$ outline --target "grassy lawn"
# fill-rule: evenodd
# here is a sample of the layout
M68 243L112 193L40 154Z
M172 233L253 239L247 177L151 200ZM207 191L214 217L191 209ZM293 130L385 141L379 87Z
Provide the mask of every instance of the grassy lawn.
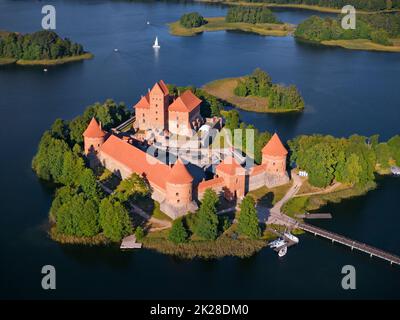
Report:
M262 35L271 36L286 36L294 31L294 27L289 24L272 24L268 23L262 24L238 23L231 23L225 22L225 17L216 17L212 18L204 18L209 22L202 26L195 28L186 28L181 25L179 21L174 22L169 24L170 34L177 36L193 36L203 32L212 31L233 30L237 30L254 33Z
M34 60L18 60L17 59L16 64L25 66L36 65L47 65L45 66L52 65L58 65L66 63L78 61L85 60L93 58L93 54L89 53L86 53L81 55L77 56L66 57L58 59L54 59Z
M335 46L355 50L380 51L389 52L400 52L400 39L392 39L393 46L386 46L375 43L369 40L361 39L355 39L353 40L336 40L322 41L321 44L328 46Z
M271 207L277 202L282 199L285 194L287 193L290 188L292 184L291 181L290 183L280 186L272 188L268 188L264 186L260 188L249 192L248 194L254 198L257 203L264 206Z

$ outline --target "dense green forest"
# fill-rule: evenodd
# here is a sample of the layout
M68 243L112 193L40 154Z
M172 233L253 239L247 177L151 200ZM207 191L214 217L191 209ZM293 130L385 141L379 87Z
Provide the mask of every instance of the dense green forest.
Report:
M252 74L239 81L238 85L233 92L238 96L244 97L249 96L267 97L269 105L268 104L269 109L276 110L300 110L304 108L304 101L296 87L292 85L287 87L277 84L273 84L270 76L264 71L259 69L255 69Z
M390 38L400 37L400 14L372 14L370 15L359 15L357 18L357 22L356 29L352 30L353 29L346 30L341 27L341 16L339 16L335 19L331 18L321 18L317 16L312 16L299 24L295 32L295 38L318 42L329 40L340 40L363 39L368 39L376 43L387 45L392 45Z
M234 6L229 8L226 17L226 22L241 22L254 24L259 23L281 23L273 13L268 8L245 6Z
M191 12L193 13L184 14L180 19L180 24L186 28L194 28L199 27L207 23L203 16L196 12Z
M375 183L375 172L385 172L395 163L400 164L400 136L398 135L385 142L379 142L379 136L366 137L357 135L354 135L348 138L337 138L330 136L314 135L308 136L302 135L288 142L291 152L290 160L300 168L308 172L310 184L317 187L325 187L335 181L366 187Z
M49 130L44 133L39 144L38 150L32 162L32 168L40 179L53 183L58 187L50 212L50 220L55 223L56 235L79 237L93 237L101 234L111 241L118 241L123 237L132 232L132 228L126 203L130 195L127 195L124 185L129 182L123 181L118 191L111 196L106 196L98 184L96 174L86 166L82 151L83 142L82 135L92 116L102 122L104 128L108 129L129 118L129 113L125 105L116 103L108 99L104 104L97 103L87 108L83 115L77 117L70 121L65 121L61 119L57 119ZM145 193L141 187L133 190L141 195Z
M370 11L374 11L400 8L400 0L246 0L246 2L264 3L285 4L299 4L312 5L324 7L335 8L341 8L347 5L351 5L358 9ZM227 0L230 2L239 2L244 0Z
M72 42L68 39L63 39L54 32L52 31L43 30L30 34L8 33L0 37L0 57L5 58L9 58L29 60L59 59L59 58L82 55L84 52L82 45Z

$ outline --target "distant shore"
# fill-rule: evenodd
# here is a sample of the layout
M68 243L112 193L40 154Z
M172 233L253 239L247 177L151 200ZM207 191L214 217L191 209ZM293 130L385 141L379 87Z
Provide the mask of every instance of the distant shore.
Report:
M332 46L339 47L347 49L356 50L372 51L389 52L400 52L400 40L396 39L392 40L393 42L393 46L387 46L375 43L369 40L363 39L354 39L352 40L335 40L323 41L319 44L326 46Z
M282 4L270 3L264 2L266 3L239 1L241 2L234 2L223 0L194 0L198 2L220 4L228 5L247 6L264 6L270 8L278 8L299 9L319 12L328 13L341 13L341 9L336 8L324 7L315 5L297 4ZM386 10L371 11L361 10L357 10L357 13L365 14L382 13L389 13L400 12L400 9L384 9Z
M293 25L287 24L274 24L270 23L260 24L242 23L236 22L234 23L230 22L226 22L224 17L214 17L212 18L205 18L208 23L196 28L186 28L181 25L179 21L169 23L169 30L172 35L179 36L193 36L206 32L229 30L236 30L258 34L268 36L286 36L292 33L295 29Z
M0 65L7 65L14 64L24 66L33 66L35 65L44 66L59 65L72 62L91 59L95 56L94 55L90 53L84 53L84 54L76 56L70 56L57 59L53 59L33 60L29 60L19 59L19 60L11 58L0 58Z

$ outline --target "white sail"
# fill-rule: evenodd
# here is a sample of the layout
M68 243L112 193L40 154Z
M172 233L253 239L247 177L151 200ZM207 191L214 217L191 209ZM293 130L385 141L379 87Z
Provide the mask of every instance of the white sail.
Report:
M160 46L158 42L158 37L156 37L153 47L154 48L160 48Z

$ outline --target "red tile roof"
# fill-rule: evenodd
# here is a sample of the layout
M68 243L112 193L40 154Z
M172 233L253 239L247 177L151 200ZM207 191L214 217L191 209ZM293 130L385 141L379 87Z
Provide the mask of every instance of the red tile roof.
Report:
M202 101L193 94L190 90L186 90L183 94L178 97L169 107L169 111L186 112L190 112L196 108L200 105Z
M261 152L266 155L273 156L281 157L285 156L289 153L288 152L282 143L278 135L275 133L269 141L264 147Z
M148 108L150 107L149 98L149 94L144 95L146 96L142 96L138 103L133 107L135 108Z
M186 167L183 163L181 159L178 158L178 159L175 164L170 171L169 175L168 175L166 180L168 183L177 184L185 184L192 183L193 179L191 175L188 171Z
M84 131L83 136L89 138L99 138L104 137L106 133L101 129L101 127L94 117L93 117L90 122L86 130Z
M162 94L167 95L169 94L169 92L168 88L164 82L165 81L161 80L157 82L156 82L154 86L153 87L150 92L157 91L161 91Z
M212 189L213 187L217 188L218 187L223 187L224 185L224 181L222 177L218 177L209 180L200 182L198 186L198 191L201 192L202 192L210 188Z
M105 154L122 164L134 172L145 177L151 184L154 184L163 189L165 189L165 178L169 176L171 168L167 165L143 151L113 135L111 135L101 147L100 152Z
M234 157L231 156L226 158L225 157L224 161L219 164L216 168L217 171L221 171L227 174L232 175L238 175L243 174L245 173L245 169L238 163Z
M265 172L266 168L266 166L264 165L260 165L256 166L253 166L250 170L250 175L254 176L262 173Z

